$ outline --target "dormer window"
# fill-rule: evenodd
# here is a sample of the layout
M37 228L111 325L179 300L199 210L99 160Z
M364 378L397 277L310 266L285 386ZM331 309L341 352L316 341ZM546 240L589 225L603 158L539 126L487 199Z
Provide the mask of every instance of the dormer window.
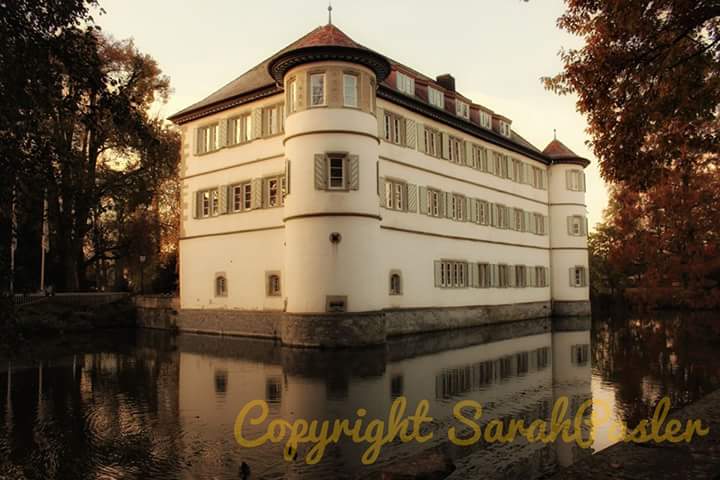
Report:
M500 127L500 132L503 136L510 137L511 137L511 133L510 124L504 121L500 121L499 123Z
M428 86L428 100L430 104L438 108L444 109L444 102L444 93L438 90Z
M468 119L470 118L470 109L468 104L467 103L456 100L456 114L461 117Z
M492 124L492 119L491 115L487 112L482 110L480 110L480 125L485 128L490 129Z
M397 90L407 95L414 96L415 92L415 80L411 77L402 73L397 72Z

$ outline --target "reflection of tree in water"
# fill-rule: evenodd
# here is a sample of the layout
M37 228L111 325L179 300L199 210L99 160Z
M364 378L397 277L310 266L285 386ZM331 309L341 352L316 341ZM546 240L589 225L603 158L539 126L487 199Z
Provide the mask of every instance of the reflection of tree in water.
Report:
M171 337L144 335L142 345L132 335L127 338L114 338L114 353L91 353L42 362L42 374L36 362L33 367L14 370L11 395L12 431L0 430L0 438L8 436L3 458L22 469L26 478L59 479L64 478L83 479L105 475L111 478L152 478L155 473L176 470L179 462L177 455L179 438L177 385L178 377L178 355L166 341ZM3 401L0 412L7 414L7 402ZM3 384L3 400L7 392Z
M635 426L641 420L651 416L658 401L665 396L669 397L673 408L681 407L701 397L720 386L720 359L716 356L718 335L716 321L711 313L689 313L664 312L651 315L613 318L593 323L593 359L594 373L600 375L604 381L616 384L617 415L631 426Z

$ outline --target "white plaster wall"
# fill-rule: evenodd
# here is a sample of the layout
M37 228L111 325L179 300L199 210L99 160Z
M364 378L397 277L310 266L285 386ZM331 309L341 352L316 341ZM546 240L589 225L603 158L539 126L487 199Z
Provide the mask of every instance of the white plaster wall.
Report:
M286 290L282 272L284 265L283 229L273 230L182 240L180 253L181 309L203 309L283 310ZM281 271L281 296L277 297L266 296L265 285L265 271ZM227 280L228 297L215 297L214 283L215 275L220 272L225 272Z
M188 198L186 202L187 206L184 212L183 237L190 237L242 230L282 226L283 207L260 209L237 213L230 213L207 218L193 218L192 211L192 196L195 192L213 188L224 185L230 185L255 178L259 178L283 174L285 166L283 157L267 160L194 177L183 180L183 188Z
M552 269L551 270L553 300L562 301L584 301L589 299L589 287L570 287L569 268L576 266L588 266L588 254L587 250L553 250L551 254Z
M215 123L222 119L232 118L244 113L251 113L253 109L277 104L284 101L284 96L279 94L217 113L183 125L185 136L183 141L188 147L188 155L182 176L184 177L198 174L243 163L270 156L283 154L282 134L271 137L255 139L247 143L235 146L223 148L217 151L198 156L194 155L196 138L195 132L196 128Z
M377 216L379 209L376 174L378 140L374 138L377 124L373 115L356 110L319 108L291 114L286 121L286 154L291 166L291 188L285 205L286 229L286 281L289 295L287 308L289 312L325 312L327 295L347 296L347 310L356 312L376 310L383 307L381 286L377 282L380 266L378 259L379 241L379 221L374 218L354 216L333 216L290 218L297 215L311 215L325 213L339 213ZM345 152L359 156L359 190L336 192L315 189L314 155L334 151ZM340 244L330 243L329 236L335 232L343 235ZM314 133L329 130L351 131L368 134L340 133Z
M550 300L550 288L461 288L455 289L434 287L434 260L447 259L474 262L482 262L549 266L549 255L547 250L514 248L498 245L446 239L410 234L384 229L381 235L381 252L384 269L378 282L382 284L387 306L395 308L491 305L543 301ZM404 294L400 296L389 296L389 275L391 270L401 270Z

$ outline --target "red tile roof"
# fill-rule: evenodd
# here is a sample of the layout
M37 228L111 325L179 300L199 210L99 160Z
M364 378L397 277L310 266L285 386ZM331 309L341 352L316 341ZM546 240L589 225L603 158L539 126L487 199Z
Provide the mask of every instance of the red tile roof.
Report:
M581 158L572 151L560 141L555 138L543 151L544 154L552 158Z
M297 43L292 48L300 48L314 46L338 46L356 48L365 48L355 42L337 27L331 24L329 24L317 28L304 37Z

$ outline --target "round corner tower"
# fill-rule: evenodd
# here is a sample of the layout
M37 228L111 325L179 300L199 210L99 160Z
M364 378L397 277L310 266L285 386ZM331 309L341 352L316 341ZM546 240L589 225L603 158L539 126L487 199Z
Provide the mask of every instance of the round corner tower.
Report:
M385 58L357 44L331 24L312 31L290 50L282 53L269 63L269 71L278 84L283 85L286 97L286 113L284 146L288 167L284 221L285 225L285 282L288 314L305 315L350 312L376 312L381 309L380 266L376 260L380 233L377 169L379 146L375 114L376 86L389 74L390 66ZM304 343L294 338L293 343Z
M551 224L550 234L553 314L559 316L590 315L589 288L589 264L587 242L588 227L586 213L585 193L586 187L584 170L590 163L587 159L580 157L555 138L546 148L543 153L552 160L549 171L549 212Z

